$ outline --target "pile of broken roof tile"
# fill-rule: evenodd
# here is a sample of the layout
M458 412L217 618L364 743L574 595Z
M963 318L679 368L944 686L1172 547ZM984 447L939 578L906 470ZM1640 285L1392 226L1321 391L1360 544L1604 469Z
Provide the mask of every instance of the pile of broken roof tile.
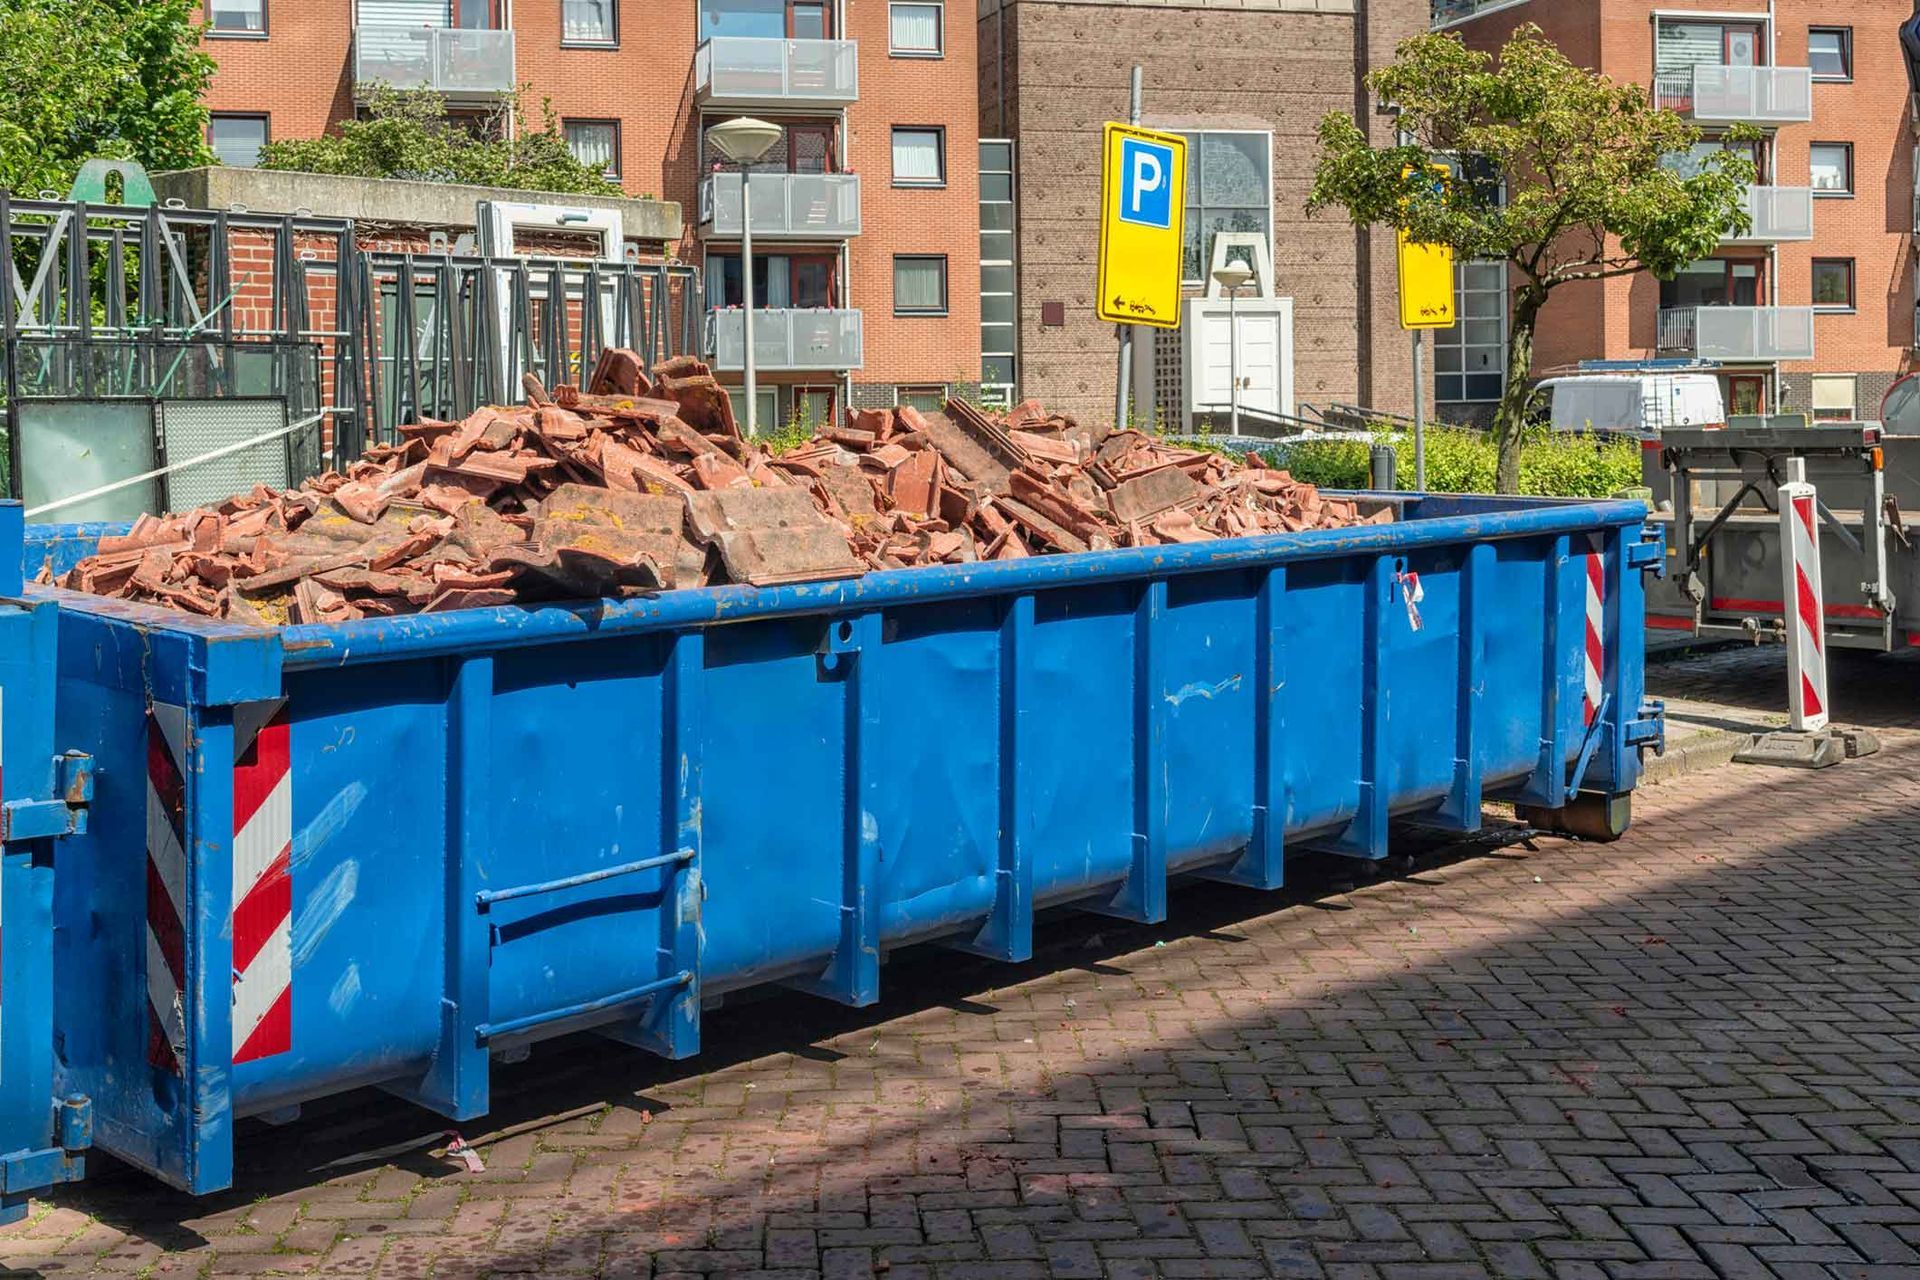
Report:
M1175 446L1135 431L1097 432L1026 402L998 420L957 401L943 415L906 408L858 411L804 445L777 455L740 435L726 395L705 365L684 356L647 371L631 351L607 351L584 392L563 385L550 395L531 378L525 407L482 409L461 422L419 422L349 466L282 493L261 487L212 508L141 519L59 580L68 588L265 625L326 622L528 602L613 596L730 582L760 586L854 576L868 571L1345 526L1382 519L1261 463Z

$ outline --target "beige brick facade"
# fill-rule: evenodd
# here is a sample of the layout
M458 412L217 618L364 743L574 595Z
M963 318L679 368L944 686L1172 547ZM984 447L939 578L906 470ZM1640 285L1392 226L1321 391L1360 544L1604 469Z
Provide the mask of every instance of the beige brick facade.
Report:
M1111 417L1116 363L1114 326L1096 320L1093 309L1102 121L1126 119L1130 70L1137 61L1144 72L1143 120L1149 126L1271 131L1275 292L1294 300L1294 391L1300 402L1358 401L1404 412L1411 408L1411 362L1407 336L1397 328L1392 237L1358 233L1337 212L1306 217L1319 120L1327 111L1360 111L1384 142L1392 135L1357 79L1368 67L1390 59L1397 42L1427 27L1425 0L1356 5L1353 0L1213 0L1165 5L1142 0L989 0L980 16L981 135L1015 138L1019 165L1021 391L1078 414ZM1043 325L1041 308L1048 302L1063 303L1064 325Z

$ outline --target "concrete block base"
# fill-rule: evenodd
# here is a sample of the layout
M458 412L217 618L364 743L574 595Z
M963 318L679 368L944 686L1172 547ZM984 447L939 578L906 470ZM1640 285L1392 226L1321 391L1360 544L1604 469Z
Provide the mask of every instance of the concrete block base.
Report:
M1880 749L1879 740L1870 730L1829 727L1822 730L1810 732L1780 730L1750 735L1745 746L1734 754L1733 763L1755 764L1812 769L1831 767L1849 758L1874 754Z

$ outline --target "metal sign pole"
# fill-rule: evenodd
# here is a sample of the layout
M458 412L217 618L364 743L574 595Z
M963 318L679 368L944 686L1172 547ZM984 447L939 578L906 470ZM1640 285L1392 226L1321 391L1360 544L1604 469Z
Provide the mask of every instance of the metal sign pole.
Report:
M1117 326L1118 340L1118 358L1114 429L1121 430L1128 428L1129 398L1132 378L1133 326L1122 324ZM1137 127L1141 123L1142 103L1143 69L1138 63L1132 67L1128 123ZM1184 199L1184 193L1179 193L1178 198Z
M1412 344L1413 408L1414 425L1415 491L1423 493L1427 490L1424 441L1425 417L1423 362L1423 346L1424 330L1414 328L1411 332Z

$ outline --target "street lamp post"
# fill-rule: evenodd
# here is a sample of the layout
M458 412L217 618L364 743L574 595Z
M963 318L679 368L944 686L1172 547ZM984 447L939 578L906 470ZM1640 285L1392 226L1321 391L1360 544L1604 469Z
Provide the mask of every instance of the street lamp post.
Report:
M1230 412L1230 433L1237 437L1240 433L1240 380L1238 364L1239 338L1237 319L1237 297L1239 290L1252 279L1253 272L1245 263L1230 261L1212 272L1212 278L1227 294L1229 302Z
M741 167L742 275L743 317L743 353L747 436L757 436L757 387L752 312L755 304L753 291L750 183L750 170L783 135L781 126L750 117L737 117L712 126L705 135L723 155Z

